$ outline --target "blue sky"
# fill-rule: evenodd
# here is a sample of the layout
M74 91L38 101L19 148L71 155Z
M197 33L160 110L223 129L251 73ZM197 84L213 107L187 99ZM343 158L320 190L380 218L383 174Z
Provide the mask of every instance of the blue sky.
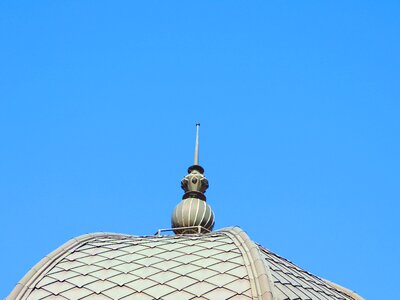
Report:
M180 181L193 159L195 122L200 120L200 162L211 185L206 196L216 215L216 228L239 225L257 242L313 273L354 290L367 299L394 298L398 296L400 180L400 83L400 1L0 1L0 225L2 229L0 265L0 298L4 298L29 269L42 258L71 238L85 233L102 231L149 235L170 225L170 215L182 196Z

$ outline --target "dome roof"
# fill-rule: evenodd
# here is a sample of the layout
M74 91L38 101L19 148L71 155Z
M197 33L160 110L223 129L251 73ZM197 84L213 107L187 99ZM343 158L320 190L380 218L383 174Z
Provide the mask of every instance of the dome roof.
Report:
M143 300L158 299L173 300L188 299L208 300L215 299L322 299L363 299L353 292L308 273L287 260L256 244L238 227L226 228L210 233L202 234L166 236L136 236L108 233L98 233L85 235L71 240L47 256L28 272L26 276L20 281L7 299L88 299L139 299Z

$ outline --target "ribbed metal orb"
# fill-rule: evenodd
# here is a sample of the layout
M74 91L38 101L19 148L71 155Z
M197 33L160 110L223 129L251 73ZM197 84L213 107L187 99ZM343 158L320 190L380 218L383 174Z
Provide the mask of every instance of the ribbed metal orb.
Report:
M188 198L182 200L175 208L172 217L172 228L174 228L174 232L177 234L200 233L197 228L183 229L178 229L182 227L201 226L207 230L201 229L201 232L204 233L211 231L214 225L214 215L210 206L203 200L196 198Z

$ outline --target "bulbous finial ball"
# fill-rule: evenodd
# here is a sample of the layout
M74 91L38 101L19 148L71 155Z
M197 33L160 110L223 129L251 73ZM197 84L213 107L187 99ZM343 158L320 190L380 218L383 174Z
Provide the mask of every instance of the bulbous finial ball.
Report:
M199 229L195 228L184 229L181 227L191 227L198 226L202 227L201 232L204 233L211 231L214 225L214 214L210 206L203 200L196 198L186 198L181 201L175 208L171 219L172 227L177 235L178 234L199 233Z

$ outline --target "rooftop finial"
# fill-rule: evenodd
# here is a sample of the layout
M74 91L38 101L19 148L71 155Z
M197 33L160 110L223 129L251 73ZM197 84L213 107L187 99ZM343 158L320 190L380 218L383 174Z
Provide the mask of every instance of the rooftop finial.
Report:
M195 148L194 161L194 165L198 165L199 163L199 131L200 123L197 122L196 125L196 141Z
M206 197L204 194L209 186L208 181L203 174L204 170L199 164L199 128L200 124L196 122L196 142L194 160L194 164L188 168L188 175L185 176L181 182L181 186L185 193L182 198L182 201L176 206L171 219L172 227L175 233L178 234L203 233L211 231L214 225L214 214L210 206L206 202Z

